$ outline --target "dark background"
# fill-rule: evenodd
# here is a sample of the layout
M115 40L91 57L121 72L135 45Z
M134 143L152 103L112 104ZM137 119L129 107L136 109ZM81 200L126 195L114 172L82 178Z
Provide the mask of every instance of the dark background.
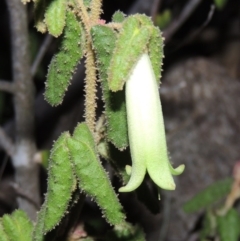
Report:
M183 204L196 193L215 181L232 176L232 171L235 163L240 160L240 0L228 0L225 6L221 9L214 7L214 1L200 0L195 10L190 8L191 3L198 1L162 0L135 0L130 1L122 0L104 0L103 5L104 13L101 17L108 22L115 11L120 10L127 14L144 13L152 17L157 25L159 15L169 8L171 14L170 22L161 30L166 38L164 50L165 54L161 86L160 91L165 118L165 122L168 140L168 146L172 162L177 165L182 163L186 164L186 172L176 179L177 191L165 194L167 202L161 203L172 211L166 214L152 215L140 205L135 204L129 208L136 220L140 220L146 231L148 240L157 240L159 233L163 233L164 240L173 241L190 240L191 232L197 228L200 214L186 215L181 208ZM78 121L83 121L83 107L84 95L83 88L84 70L81 63L61 107L53 108L44 101L43 95L45 78L48 66L53 55L58 49L59 39L52 39L34 77L36 89L35 114L36 120L36 136L38 149L51 149L52 141L57 139L60 133L66 130L72 131ZM11 81L11 51L8 13L5 2L1 0L0 5L0 79ZM13 180L13 169L3 150L0 154L0 215L12 211L16 206L16 197L8 184ZM14 114L11 95L0 91L0 123L10 136L14 136ZM34 27L33 7L30 3L28 7L30 48L33 62L46 36L36 31ZM184 11L188 6L190 10L189 17L175 29L176 25L184 18ZM98 115L102 111L101 93L99 89L99 104ZM44 193L45 187L43 180L42 190ZM43 170L42 179L46 177Z

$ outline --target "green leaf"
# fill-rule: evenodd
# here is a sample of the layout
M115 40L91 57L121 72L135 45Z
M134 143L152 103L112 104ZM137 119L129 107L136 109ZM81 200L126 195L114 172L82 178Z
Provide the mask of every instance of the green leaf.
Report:
M44 232L45 216L47 207L47 203L45 202L42 206L39 213L38 212L37 222L34 228L33 233L33 239L31 240L36 241L44 241L44 237L45 233Z
M236 210L232 208L228 212L225 216L218 216L217 219L217 228L220 236L220 240L223 241L238 241L240 237L240 218L239 214Z
M126 222L122 223L122 224L114 226L114 229L108 233L107 238L106 240L109 241L145 241L145 235L142 229L138 226L134 226L131 224Z
M0 218L0 241L9 241L8 237L4 230L2 223L2 218Z
M50 64L47 77L45 97L48 102L53 106L59 105L62 101L66 91L70 83L70 80L79 61L82 57L84 52L85 40L83 29L81 25L77 20L75 16L72 12L68 11L66 17L66 26L64 32L64 34L61 45L60 50L53 58Z
M92 39L95 52L96 52L97 62L101 83L103 91L103 98L105 105L105 110L107 125L107 139L115 145L119 149L123 149L128 146L127 125L127 121L125 99L125 95L124 91L120 91L115 93L109 90L107 79L107 72L109 68L110 63L113 51L115 46L115 42L117 37L115 31L105 26L97 25L99 26L94 26L91 30Z
M207 239L207 237L211 236L211 237L215 235L216 223L216 217L211 210L208 210L204 216L203 221L203 226L200 233L200 240L203 241Z
M108 161L114 169L116 173L116 174L121 180L123 184L127 184L130 178L131 177L127 174L125 169L126 165L130 165L132 163L130 162L131 158L129 148L126 149L128 150L123 151L119 151L115 146L110 143L103 140L98 145L98 152L101 157Z
M21 210L17 210L12 213L12 215L4 215L0 221L0 241L31 241L31 237L33 226L26 213Z
M12 215L11 215L16 224L16 228L18 232L18 241L31 241L32 239L33 224L30 220L25 212L21 210L18 210L14 211Z
M141 24L135 16L130 16L123 22L123 26L118 37L112 59L111 60L110 66L108 70L108 79L109 87L113 92L118 91L123 89L124 84L127 80L130 74L130 72L140 56L146 51L146 48L150 38L151 32L151 28L148 26L141 26Z
M45 22L48 28L49 33L54 36L57 37L62 34L65 24L66 6L67 8L66 0L52 0L47 7L45 15Z
M112 17L112 22L122 23L125 19L126 15L122 12L118 10L118 11L115 12Z
M71 195L75 188L75 178L73 172L72 166L66 141L71 137L68 133L63 133L55 143L52 149L49 163L48 172L49 177L48 180L48 187L45 201L39 213L37 223L34 232L34 240L38 241L42 240L42 234L47 232L54 228L59 223L61 219L64 215L68 207L69 202L71 198Z
M46 170L48 166L49 155L50 157L50 151L48 150L43 150L40 152L42 160L41 164Z
M10 215L7 214L2 217L2 223L4 230L7 235L8 239L11 241L16 241L18 240L18 236L19 234L17 229L16 228L16 224L15 222Z
M96 152L94 140L90 131L85 123L77 125L72 138L68 139L68 145L75 168L76 175L79 180L79 186L86 194L90 196L94 199L101 209L106 219L109 223L114 225L122 223L124 221L125 217L122 206L121 206L108 177L100 162Z
M190 213L197 211L203 208L207 208L212 205L217 201L225 196L230 192L232 181L233 180L229 178L224 180L218 181L211 185L207 187L207 188L200 192L190 200L184 204L183 208L185 212Z
M214 0L214 2L217 8L220 10L224 8L228 0Z
M162 13L157 15L156 20L157 27L158 25L160 29L163 29L167 27L171 21L172 17L172 15L171 10L167 9L165 9Z

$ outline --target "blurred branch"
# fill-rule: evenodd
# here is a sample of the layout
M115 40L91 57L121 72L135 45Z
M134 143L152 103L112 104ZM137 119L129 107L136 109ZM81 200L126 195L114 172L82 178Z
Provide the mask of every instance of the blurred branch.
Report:
M168 228L170 220L171 215L171 207L172 201L171 194L168 192L164 191L163 206L164 208L162 212L162 218L161 227L160 229L158 241L162 241L166 240Z
M31 67L31 75L33 76L35 75L40 63L41 63L42 59L44 56L46 52L52 41L53 37L51 35L47 35L44 40L41 46L33 63Z
M15 89L15 87L13 83L5 80L0 79L0 91L5 91L10 93L14 93Z
M31 76L30 65L29 40L26 5L25 7L22 2L18 0L7 0L6 2L8 7L10 24L11 38L11 45L13 80L15 87L17 90L14 94L15 125L15 151L12 157L12 162L15 169L15 179L19 186L19 187L24 189L27 196L31 196L34 201L39 204L40 203L39 184L38 165L33 162L33 157L36 151L36 147L34 137L34 109L35 91L33 82ZM37 208L27 200L22 198L18 198L19 208L25 211L33 221L34 219L35 221Z
M35 206L37 210L41 208L40 207L39 203L36 203L34 199L31 196L27 195L23 189L21 189L17 183L11 183L11 186L15 192L16 195L23 198L24 199L28 200L31 203Z
M185 45L186 45L192 41L197 38L207 25L208 25L212 18L216 8L214 4L213 3L210 7L210 8L207 18L201 26L191 34L189 35L191 36L187 36L184 41L177 46L174 50L175 51L180 48L181 48Z
M14 148L15 150L14 143L12 141L2 128L0 126L0 145L8 155L12 157L14 153Z
M163 0L154 0L151 8L151 14L153 21L154 21L157 15L158 11L159 7L160 8L162 1Z
M132 6L131 6L127 12L129 14L142 13L146 13L144 14L150 15L151 13L151 11L153 4L156 0L147 0L149 1L143 0L137 0L137 2L136 0Z
M203 0L189 0L188 3L186 3L185 7L179 17L173 21L169 27L165 30L163 34L166 40L166 42L174 35L185 22L190 16L201 2Z

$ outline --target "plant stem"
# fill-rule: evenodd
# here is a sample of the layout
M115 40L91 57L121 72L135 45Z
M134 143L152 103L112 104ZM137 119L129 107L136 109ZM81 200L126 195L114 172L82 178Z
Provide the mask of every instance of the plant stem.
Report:
M102 12L102 8L101 10L102 4L102 0L92 0L91 5L91 18L90 18L92 22L96 22L99 19Z
M85 90L86 95L85 98L85 119L88 126L92 133L94 133L96 120L96 94L97 90L96 85L97 78L96 75L95 60L94 53L92 47L91 35L90 34L91 24L93 24L94 19L91 19L91 23L90 24L90 19L82 0L77 0L77 3L80 9L80 10L79 14L81 18L84 25L84 28L86 32L87 42L86 56L85 67L86 67ZM92 1L97 3L95 7L92 3L91 7L94 9L95 15L96 15L98 11L100 15L101 9L96 9L101 7L101 4L99 5L100 0L97 1Z
M0 127L0 145L9 156L13 156L14 155L15 147L13 142L9 136L5 133L4 129Z
M5 91L10 93L14 93L15 89L15 88L14 84L8 81L4 80L0 80L0 89L1 91Z
M15 87L17 90L14 94L15 123L16 127L15 140L15 152L12 156L12 160L15 171L15 179L19 187L25 190L25 194L30 197L38 204L40 203L39 188L39 172L37 163L33 163L33 157L36 151L34 136L34 93L35 95L34 85L31 76L29 56L29 39L27 27L27 15L26 8L20 0L7 0L6 2L9 10L11 35L12 55L12 62L13 80ZM24 210L32 220L35 220L37 208L30 202L23 198L18 198L19 208Z
M96 85L96 72L94 56L91 44L88 40L87 47L86 62L86 79L85 90L86 94L85 105L85 114L86 122L88 126L92 133L94 133L96 118L96 90L97 92Z

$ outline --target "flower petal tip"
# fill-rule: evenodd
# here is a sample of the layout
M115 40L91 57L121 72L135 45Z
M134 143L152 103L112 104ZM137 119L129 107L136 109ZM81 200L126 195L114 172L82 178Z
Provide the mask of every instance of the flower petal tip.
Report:
M169 162L169 165L170 171L172 175L178 175L182 174L185 169L185 165L183 164L177 167L178 168L173 168Z

